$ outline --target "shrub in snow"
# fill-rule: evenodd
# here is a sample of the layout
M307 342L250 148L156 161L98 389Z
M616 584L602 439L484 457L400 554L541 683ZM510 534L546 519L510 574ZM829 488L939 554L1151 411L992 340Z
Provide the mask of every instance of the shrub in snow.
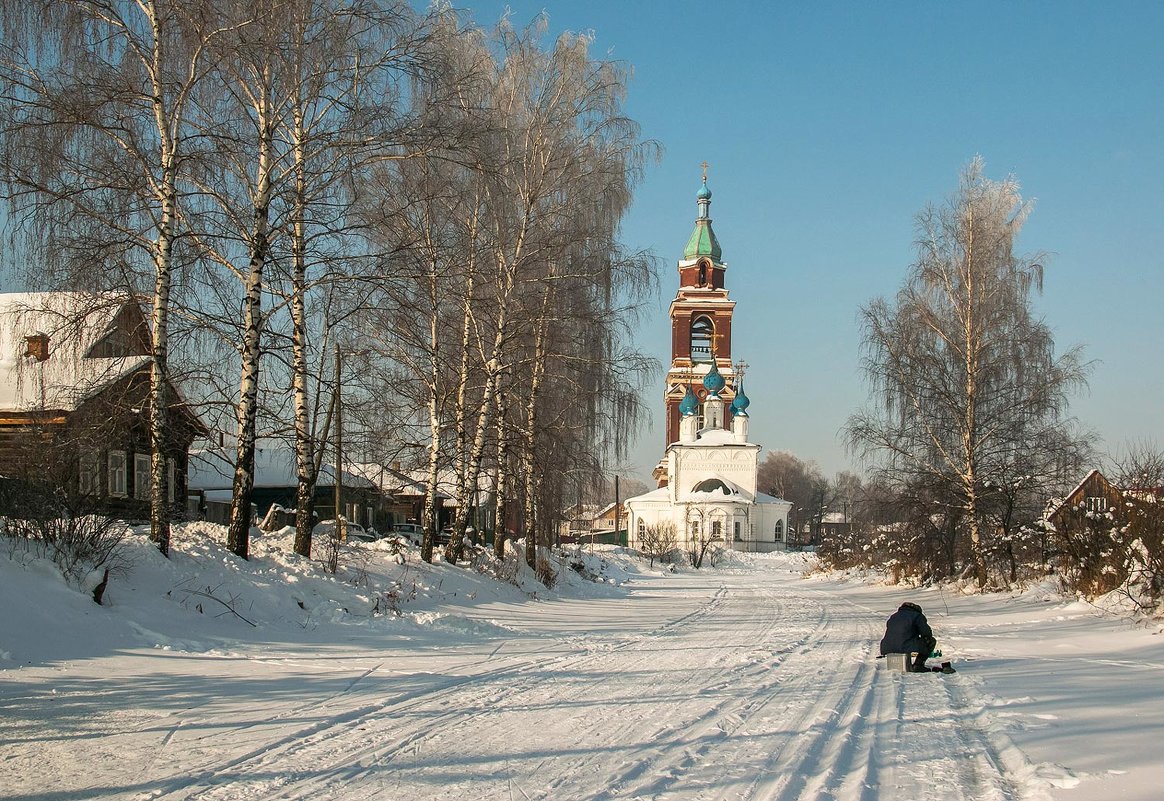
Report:
M121 547L129 531L124 522L100 515L82 515L78 516L53 516L0 520L0 534L8 538L14 548L20 547L37 556L50 559L58 565L66 579L79 585L93 572L103 574L106 569L115 572L124 565L121 556Z

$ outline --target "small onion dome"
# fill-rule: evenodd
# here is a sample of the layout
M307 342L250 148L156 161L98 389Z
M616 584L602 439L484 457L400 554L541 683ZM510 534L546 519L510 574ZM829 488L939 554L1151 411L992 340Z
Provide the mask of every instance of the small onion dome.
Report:
M707 185L706 178L697 193L697 200L710 200L712 197L712 193Z
M703 380L703 385L708 392L713 395L718 395L719 391L723 389L726 383L723 377L719 372L715 361L713 360L709 371Z
M747 416L746 410L750 404L750 400L744 392L742 381L732 402L730 409L732 414L736 416Z
M698 411L699 404L697 398L689 385L686 393L679 406L679 411L682 416L690 416L695 415Z

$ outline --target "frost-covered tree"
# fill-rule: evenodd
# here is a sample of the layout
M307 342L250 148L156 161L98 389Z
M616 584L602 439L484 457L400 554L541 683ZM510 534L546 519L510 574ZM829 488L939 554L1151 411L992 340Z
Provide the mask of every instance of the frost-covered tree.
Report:
M514 30L505 20L492 35L471 30L459 39L459 74L476 76L463 107L452 114L471 135L417 159L388 165L373 181L367 219L380 245L390 251L376 309L368 314L367 335L408 380L399 383L423 424L426 446L421 460L430 480L422 558L429 559L437 475L452 475L453 530L445 559L457 560L483 476L492 475L500 498L520 500L529 563L534 566L539 532L545 545L570 481L583 469L598 473L606 456L628 439L609 435L609 425L622 425L625 433L637 411L634 387L642 362L624 336L637 293L651 284L651 260L624 252L616 236L647 147L638 138L638 127L621 113L626 76L621 66L592 58L587 37L568 35L545 47L543 19L526 29Z
M1043 455L1050 465L1069 464L1078 439L1067 410L1069 394L1085 383L1086 370L1076 348L1057 356L1051 330L1032 310L1031 294L1041 288L1044 267L1039 257L1017 255L1013 246L1032 205L1021 198L1017 181L1011 177L995 182L984 177L982 159L975 158L963 172L958 192L943 205L928 208L918 216L917 257L901 289L893 300L876 299L863 308L865 367L873 402L851 417L846 428L851 445L875 462L881 475L894 485L925 488L930 502L929 517L946 520L952 533L965 537L969 569L981 585L987 582L987 556L993 534L990 514L996 486L1010 486L1027 471L1023 463L1033 453Z
M189 123L192 98L205 83L210 68L208 50L230 30L213 3L160 0L32 0L0 4L0 93L0 138L4 176L17 218L27 223L40 281L56 266L55 283L89 288L129 290L149 298L152 361L149 412L151 451L151 535L163 554L169 551L169 523L163 443L169 435L171 294L182 261L185 205L191 191L189 167L193 159Z
M1128 577L1129 591L1146 606L1158 606L1164 597L1164 451L1148 443L1141 443L1131 448L1118 466L1117 481L1123 493L1124 508L1123 515L1128 525Z

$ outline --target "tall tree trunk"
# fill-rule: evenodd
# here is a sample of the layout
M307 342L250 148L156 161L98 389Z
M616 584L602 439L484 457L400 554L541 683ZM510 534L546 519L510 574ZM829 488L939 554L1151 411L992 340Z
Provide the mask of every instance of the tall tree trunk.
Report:
M297 485L294 550L297 554L309 558L311 553L315 489L318 475L315 465L314 452L316 445L311 427L310 404L308 385L307 326L306 295L306 227L305 216L306 192L303 112L300 104L295 108L292 135L295 178L291 237L292 259L292 294L290 308L292 319L292 392L293 396Z
M547 313L551 288L547 283L543 296L542 312L537 324L528 394L526 401L523 458L523 478L525 486L525 505L524 514L526 533L526 561L528 566L535 569L539 536L538 525L538 501L540 494L540 476L536 473L534 457L537 439L539 390L545 373Z
M143 2L139 5L149 20L152 42L148 58L148 74L153 93L150 103L158 136L158 159L161 175L155 191L160 207L160 217L153 247L155 277L151 316L152 356L149 396L149 435L151 451L151 481L150 504L151 538L163 555L169 556L171 510L169 503L168 475L166 453L171 440L169 405L170 374L168 360L173 251L179 214L177 183L182 120L188 95L196 80L197 67L205 40L193 50L187 80L174 96L163 79L167 54L164 50L164 33L160 10L155 2ZM172 481L178 482L176 471Z
M155 287L151 314L152 357L149 396L149 429L151 453L151 538L163 555L169 556L171 511L168 507L167 487L166 452L169 439L169 402L168 337L172 254L175 216L174 209L173 168L165 170L167 191L163 200L161 224L155 247Z
M228 548L243 559L248 558L256 441L261 335L264 324L261 307L263 276L269 249L269 221L272 186L273 126L269 97L264 92L264 101L259 108L259 143L248 269L245 286L243 334L241 357L240 395L237 408L237 425L238 437L230 519L228 529Z
M975 259L977 259L973 214L969 214L966 227L965 270L965 302L963 308L963 355L965 368L963 433L965 497L975 577L979 586L984 586L987 580L985 559L981 539L981 523L978 493L978 433L977 429L979 361L978 352L982 339L982 332L978 330L979 304Z
M437 262L433 258L429 265L429 366L428 389L429 445L426 488L422 523L423 529L421 555L423 561L431 563L439 521L437 510L437 485L439 477L439 464L442 436L439 402L440 372L439 350L440 332Z
M496 404L497 468L495 488L494 529L494 554L499 559L504 558L506 534L506 516L505 509L508 491L508 458L509 436L507 422L507 411L506 392L500 391L495 394Z

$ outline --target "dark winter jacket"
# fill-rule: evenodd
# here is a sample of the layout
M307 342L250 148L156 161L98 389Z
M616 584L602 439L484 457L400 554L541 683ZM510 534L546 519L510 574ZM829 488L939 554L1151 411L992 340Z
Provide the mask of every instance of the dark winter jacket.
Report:
M885 635L880 644L880 654L922 652L929 654L936 642L933 633L920 607L914 603L906 602L887 620Z

